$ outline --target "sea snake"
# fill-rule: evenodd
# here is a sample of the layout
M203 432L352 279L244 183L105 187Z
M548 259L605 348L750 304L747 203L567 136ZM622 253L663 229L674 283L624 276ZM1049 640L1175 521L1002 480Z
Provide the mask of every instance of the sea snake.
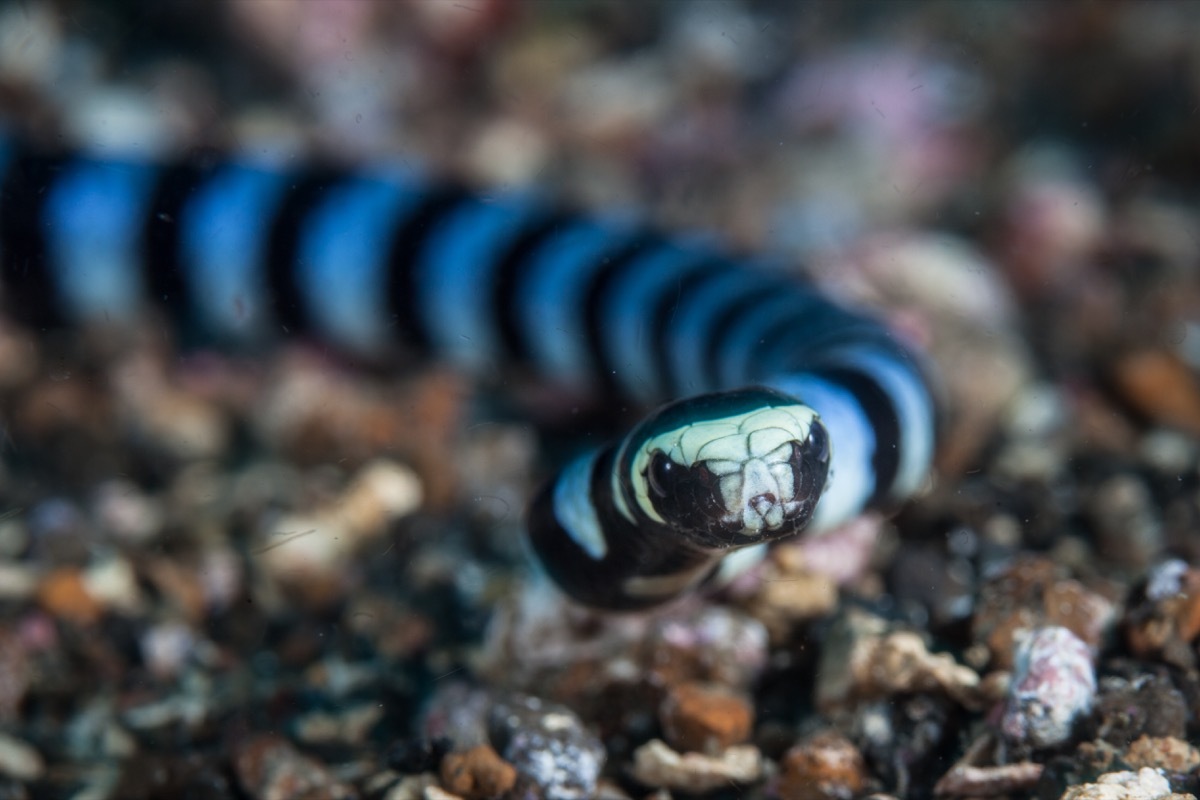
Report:
M529 539L544 568L565 593L588 606L634 610L663 603L704 581L727 554L811 529L827 529L870 508L892 506L912 495L924 482L935 448L935 402L923 362L885 326L774 270L736 259L712 243L662 234L622 218L587 217L517 192L487 196L396 166L296 170L249 159L195 159L166 164L132 158L44 153L0 143L0 272L8 311L36 327L134 315L147 302L158 302L218 340L252 339L278 329L318 336L350 351L370 351L400 340L473 371L501 362L528 364L552 380L631 399L654 410L622 439L570 462L532 501L527 516Z

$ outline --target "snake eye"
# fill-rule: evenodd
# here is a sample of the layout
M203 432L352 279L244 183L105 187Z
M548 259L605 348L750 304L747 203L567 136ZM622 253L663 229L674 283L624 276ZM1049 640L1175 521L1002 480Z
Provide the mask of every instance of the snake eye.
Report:
M829 461L830 455L828 435L823 425L816 424L812 426L806 445L810 457L816 464L825 464Z
M647 472L648 483L651 490L658 497L665 498L675 476L676 466L663 452L656 452L653 456Z

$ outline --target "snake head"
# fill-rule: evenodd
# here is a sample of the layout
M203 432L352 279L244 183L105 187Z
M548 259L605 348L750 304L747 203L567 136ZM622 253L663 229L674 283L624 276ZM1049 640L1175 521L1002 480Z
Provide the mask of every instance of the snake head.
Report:
M809 523L828 476L830 456L828 434L814 411L792 398L772 390L755 388L693 397L664 407L632 433L628 445L634 448L626 461L627 503L648 519L673 529L701 547L739 548L797 533Z

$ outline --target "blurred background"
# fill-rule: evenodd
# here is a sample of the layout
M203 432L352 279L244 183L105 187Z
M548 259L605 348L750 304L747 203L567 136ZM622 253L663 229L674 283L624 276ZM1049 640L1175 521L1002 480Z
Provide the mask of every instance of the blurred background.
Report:
M814 722L809 692L820 655L803 643L845 596L927 632L977 670L1011 668L1011 632L984 601L988 579L1017 558L1040 558L1036 582L1070 572L1077 631L1093 647L1110 641L1131 588L1169 557L1200 560L1200 279L1200 4L1192 2L794 2L779 0L23 0L0 3L0 119L7 134L49 146L161 159L214 150L358 164L400 160L494 189L525 185L594 210L636 211L670 229L710 231L738 250L770 252L841 299L870 306L933 354L947 407L938 472L925 499L841 550L778 557L770 569L792 581L825 563L824 604L750 588L717 604L738 609L740 632L759 631L762 663L737 673L758 704L757 744L773 758ZM281 743L249 737L266 730L288 734L365 795L368 777L421 751L386 749L419 731L427 699L448 675L537 690L567 703L605 738L612 775L659 724L646 715L679 674L715 679L694 648L715 646L691 616L688 645L664 633L656 646L693 648L667 668L624 638L597 650L563 649L553 666L593 664L555 682L517 657L569 634L494 622L521 583L520 507L544 470L538 432L512 412L481 422L480 407L502 405L446 371L357 370L318 346L287 344L268 357L180 348L159 312L88 338L0 324L0 720L19 767L0 766L5 796L157 797L185 786L233 781L247 797L272 796L256 771ZM905 763L857 738L880 787L928 795L982 716L895 706L897 729L934 718ZM1193 675L1183 730L1196 731L1195 650L1118 645L1118 651ZM596 663L628 656L652 677L621 683ZM582 399L531 398L569 420ZM208 749L190 763L166 755L174 745ZM1040 604L1006 583L1016 606Z

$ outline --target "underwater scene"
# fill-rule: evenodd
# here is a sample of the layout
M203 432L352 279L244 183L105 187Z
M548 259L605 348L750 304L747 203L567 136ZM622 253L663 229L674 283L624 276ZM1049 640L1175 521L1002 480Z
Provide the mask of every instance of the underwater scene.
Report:
M851 800L855 798L1179 799L1200 796L1200 2L957 0L10 0L0 3L0 800Z

